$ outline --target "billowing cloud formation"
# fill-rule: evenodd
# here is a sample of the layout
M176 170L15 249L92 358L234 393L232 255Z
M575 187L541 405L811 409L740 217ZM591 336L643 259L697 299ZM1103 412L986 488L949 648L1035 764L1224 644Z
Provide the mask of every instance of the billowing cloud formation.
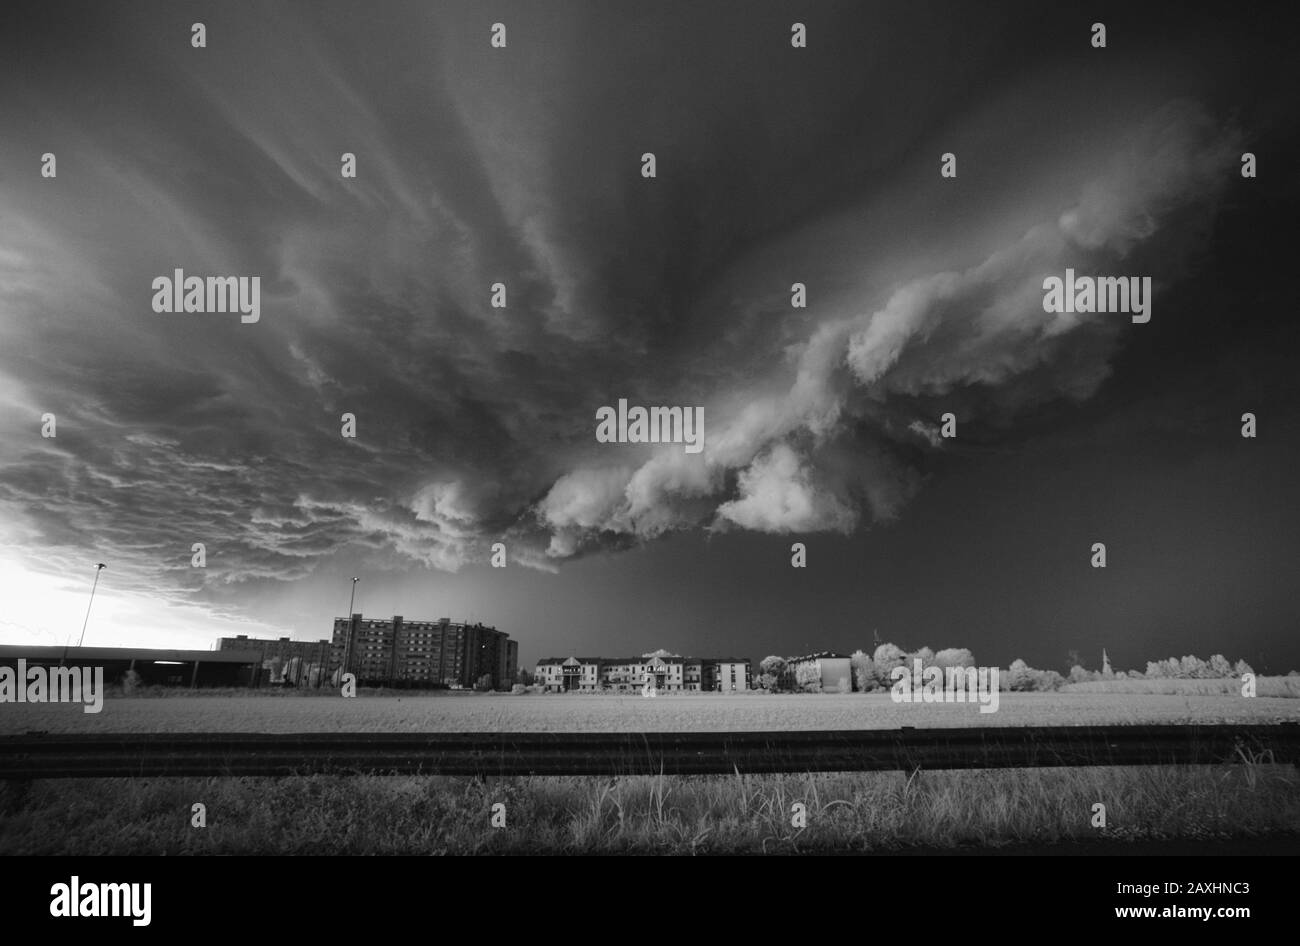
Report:
M1097 390L1129 325L1123 316L1043 312L1041 279L1065 269L1173 278L1194 218L1210 215L1232 170L1233 137L1190 102L1091 120L1106 133L1044 158L1033 198L1008 190L950 211L941 188L963 185L897 170L939 118L893 104L882 75L816 72L768 90L790 138L773 148L752 62L723 62L707 43L675 75L605 36L619 36L596 6L573 18L519 10L508 60L457 37L482 25L465 11L397 33L383 23L288 17L247 28L216 22L222 54L166 63L181 85L127 78L92 109L55 85L46 100L0 103L5 167L26 167L58 137L59 178L0 180L1 491L6 543L48 569L113 551L120 585L169 590L180 600L245 581L298 579L332 556L453 571L506 543L512 562L545 569L575 555L627 547L677 529L848 532L899 513L920 485L939 413L1000 426L1055 399L1085 399ZM150 312L149 280L180 265L189 273L262 275L262 321L252 326L224 316ZM595 411L623 396L635 403L704 407L706 449L595 443ZM838 93L858 80L891 124L891 136L864 134L848 152L872 171L830 161L860 100ZM127 33L162 57L182 57L160 23L144 17ZM796 313L780 295L795 277L808 280L816 305ZM992 104L1012 135L1031 138L1046 120L1014 126L1012 105ZM637 158L655 140L662 178L642 180ZM79 69L104 66L93 49L71 49ZM341 152L357 154L358 178L339 178ZM208 546L208 568L190 568L191 543ZM58 437L41 439L39 417L57 415ZM507 308L489 305L491 285L507 285ZM357 416L357 438L340 436L344 412ZM1059 90L1044 86L1040 115L1053 111ZM828 199L816 162L841 190ZM608 81L574 73L576 60Z
M856 523L855 512L835 496L820 489L812 480L812 473L788 444L779 443L740 473L738 490L740 497L719 507L717 516L742 527L766 532L851 530Z
M1018 413L1055 398L1087 398L1107 375L1109 357L1129 324L1114 313L1045 313L1043 306L1043 279L1068 267L1124 276L1133 249L1156 235L1162 220L1188 207L1212 207L1232 172L1233 144L1198 107L1181 101L1162 109L1137 128L1111 163L1056 220L1045 221L967 270L938 272L911 280L893 290L880 306L819 324L803 347L787 393L746 399L745 407L710 430L708 448L694 477L665 473L688 462L665 450L630 477L626 503L610 503L610 480L603 480L605 519L577 521L561 505L542 503L543 522L555 529L644 533L694 525L693 510L679 503L729 481L725 474L738 469L738 497L718 504L715 521L768 532L851 530L865 511L882 518L892 514L900 498L897 491L881 489L899 473L881 458L900 428L921 436L933 449L940 445L928 417L898 415L892 400L945 397L944 406L967 422L979 419L979 390L996 389L1000 414ZM820 464L826 443L842 452L848 438L864 447L854 474L876 490L859 491L841 463ZM654 530L644 530L646 495L653 496ZM795 453L794 442L807 443L807 457ZM636 496L643 513L629 517Z

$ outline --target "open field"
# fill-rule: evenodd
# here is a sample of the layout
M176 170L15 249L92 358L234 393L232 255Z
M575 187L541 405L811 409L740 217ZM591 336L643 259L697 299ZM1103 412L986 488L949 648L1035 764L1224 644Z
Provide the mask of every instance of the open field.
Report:
M13 853L437 853L730 853L879 852L1045 845L1105 839L1122 845L1169 841L1192 845L1225 840L1300 850L1300 769L1246 758L1241 764L766 775L575 777L318 776L43 780L0 783L0 849ZM86 714L78 704L0 704L0 731L101 732L591 732L811 730L915 727L1300 722L1300 700L1265 697L1062 693L1002 693L998 713L980 714L978 704L894 704L888 695L695 695L642 697L366 692L347 700L333 693L173 693L163 698L110 696L100 714ZM207 828L191 827L191 805L206 805ZM1089 821L1098 802L1106 805L1107 827L1095 829ZM505 804L506 827L491 826L492 806ZM792 824L796 803L806 810L806 826Z
M895 704L887 694L817 695L674 695L655 698L551 695L366 693L352 700L324 691L291 699L249 694L156 699L109 696L99 714L84 713L80 704L0 704L0 733L48 732L459 732L545 731L589 732L830 730L914 727L1300 722L1300 700L1265 697L1064 693L1002 693L997 713L980 713L978 704Z
M1153 694L1176 695L1240 695L1242 684L1236 678L1220 679L1135 678L1091 681L1064 685L1059 692L1086 694ZM1257 697L1300 698L1300 676L1277 676L1257 678Z
M1205 842L1225 838L1256 840L1300 853L1300 775L1292 765L1246 765L801 775L590 778L548 777L485 779L391 776L44 781L0 788L0 850L15 854L384 853L789 853L817 851L886 852L966 846L1037 845L1084 840ZM193 804L206 805L207 827L191 827ZM1090 826L1096 803L1106 805L1106 828ZM490 826L492 806L504 803L505 827ZM796 802L806 807L806 825L793 825Z

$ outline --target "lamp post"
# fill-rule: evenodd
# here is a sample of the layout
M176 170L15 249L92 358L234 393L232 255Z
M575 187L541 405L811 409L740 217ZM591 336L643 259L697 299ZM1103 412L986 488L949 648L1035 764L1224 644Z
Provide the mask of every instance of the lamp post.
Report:
M347 619L347 636L345 640L345 647L342 665L340 669L340 683L342 680L342 675L348 672L354 627L352 620L356 586L359 581L359 577L351 577L352 587Z
M99 572L107 566L103 563L97 563L87 610L78 644L79 649L84 641L84 636L98 580ZM60 662L61 667L66 661L68 647L68 643L65 642L65 646L63 656Z

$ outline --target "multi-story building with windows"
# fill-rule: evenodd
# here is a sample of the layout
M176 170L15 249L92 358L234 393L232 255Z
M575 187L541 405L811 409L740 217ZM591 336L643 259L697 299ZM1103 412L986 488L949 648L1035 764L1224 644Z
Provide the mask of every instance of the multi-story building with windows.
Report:
M698 658L675 656L648 655L640 657L612 658L590 657L561 657L540 659L536 668L536 682L549 692L637 692L649 688L661 692L693 692L706 691L737 692L752 689L750 663L747 658Z
M335 618L330 660L331 674L354 673L359 685L471 687L484 676L490 677L493 689L511 686L515 679L518 657L517 644L503 632L480 624L455 623L446 618L435 621L409 621L398 615L390 619L366 619L359 613L347 618Z

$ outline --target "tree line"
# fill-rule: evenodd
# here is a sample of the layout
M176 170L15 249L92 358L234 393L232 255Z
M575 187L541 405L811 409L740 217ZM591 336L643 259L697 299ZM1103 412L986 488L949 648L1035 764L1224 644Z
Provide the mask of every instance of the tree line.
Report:
M1066 677L1054 670L1032 668L1023 659L1016 659L998 675L1000 689L1012 691L1053 691L1066 684L1099 680L1156 678L1204 679L1241 678L1242 674L1255 672L1244 659L1232 664L1222 655L1216 654L1206 660L1190 655L1147 663L1146 670L1113 671L1108 665L1101 670L1088 670L1076 661ZM863 692L888 691L893 684L892 672L897 667L912 668L918 658L923 668L974 667L978 664L968 648L948 648L937 651L925 646L910 652L892 643L883 643L870 654L860 649L851 654L852 688ZM824 687L816 663L792 664L791 659L773 655L760 660L759 687L775 692L821 692ZM841 678L838 689L847 691L850 681Z

